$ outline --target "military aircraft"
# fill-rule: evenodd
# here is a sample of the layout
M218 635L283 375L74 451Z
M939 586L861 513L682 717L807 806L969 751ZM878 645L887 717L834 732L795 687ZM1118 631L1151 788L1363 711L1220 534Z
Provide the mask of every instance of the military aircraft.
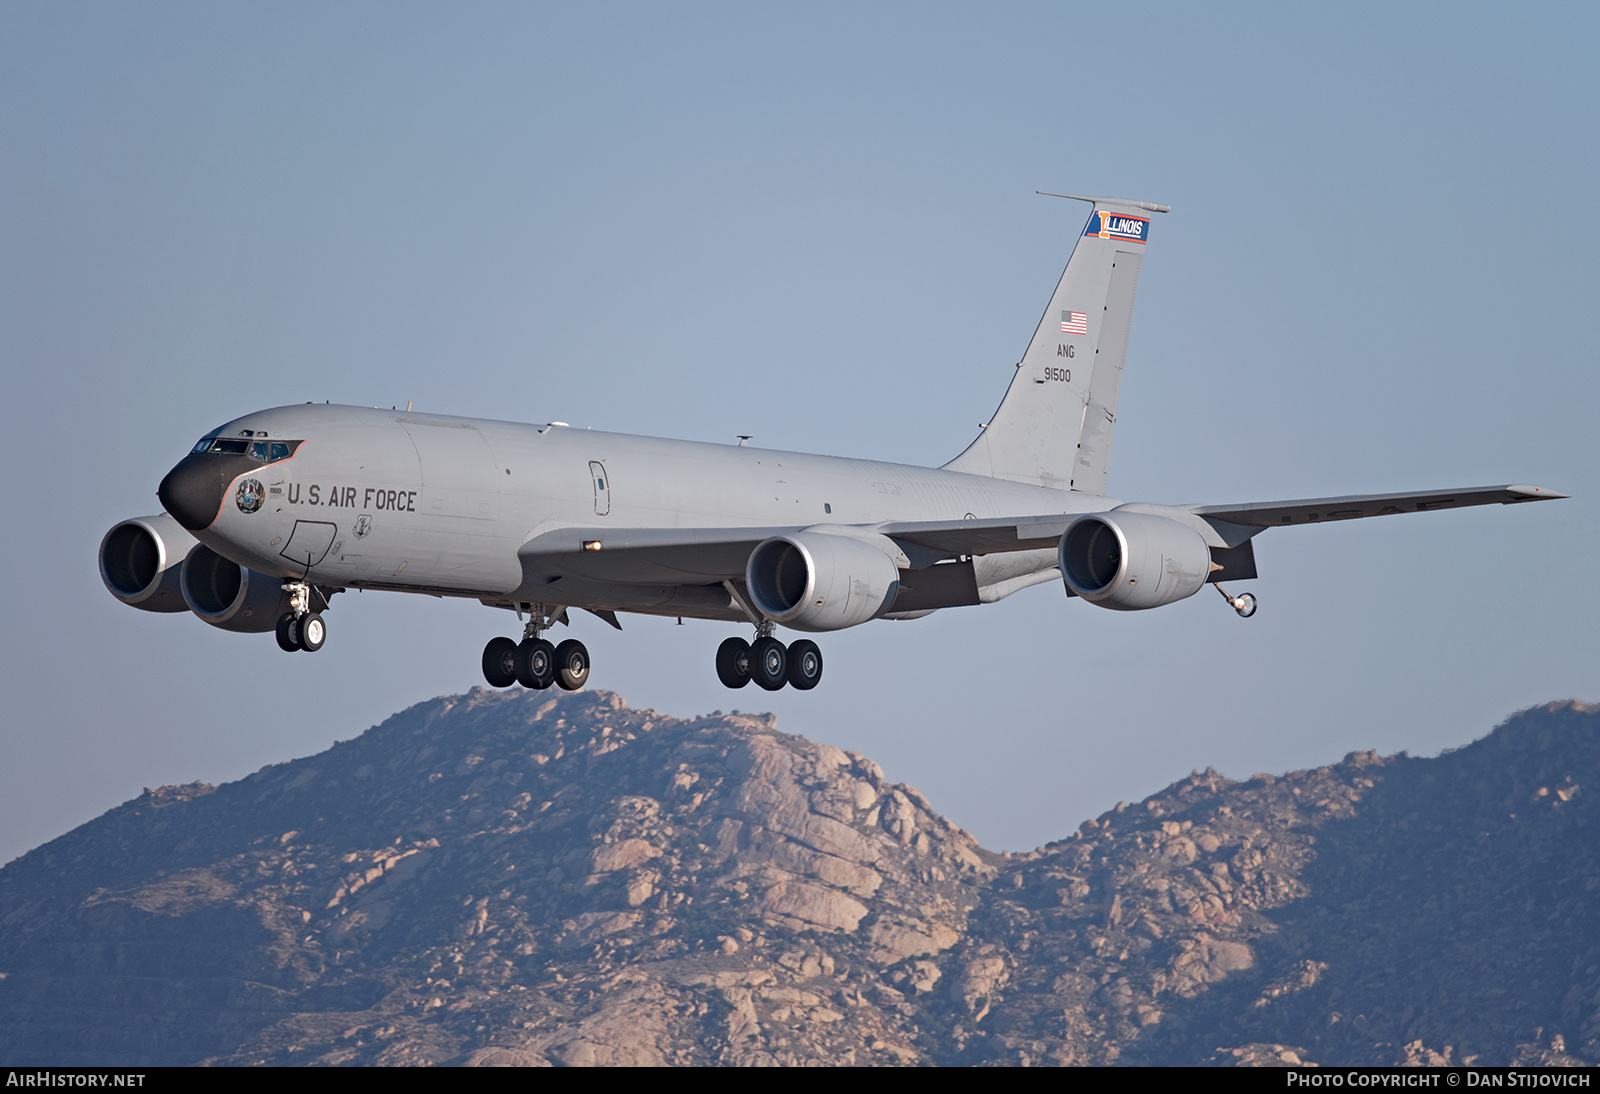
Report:
M716 674L727 687L815 688L823 672L822 652L810 638L780 642L775 629L817 633L1000 600L1024 588L1061 578L1068 596L1114 611L1144 610L1175 603L1213 584L1241 617L1255 613L1255 596L1227 593L1220 584L1257 577L1252 540L1267 528L1493 503L1510 504L1565 497L1528 484L1238 504L1153 505L1107 497L1107 475L1137 282L1157 203L1051 194L1093 203L1055 292L998 408L966 450L938 469L706 443L373 408L310 403L249 413L208 432L162 480L157 494L166 513L121 521L106 534L98 551L102 581L118 600L149 612L189 612L225 631L274 632L283 650L320 650L327 636L323 612L339 591L369 589L469 598L517 613L522 637L494 636L483 650L483 676L494 687L580 688L590 675L589 652L576 638L553 644L543 636L578 607L620 628L618 612L748 623L755 640L729 636L715 652Z

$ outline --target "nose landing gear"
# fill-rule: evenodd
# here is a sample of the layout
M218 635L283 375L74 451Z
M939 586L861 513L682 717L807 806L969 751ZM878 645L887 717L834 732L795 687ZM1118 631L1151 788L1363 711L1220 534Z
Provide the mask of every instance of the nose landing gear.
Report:
M564 606L529 605L530 612L520 644L507 637L492 638L484 649L482 663L485 680L492 687L503 688L519 682L530 690L543 690L555 684L566 690L580 690L587 681L590 669L589 653L582 642L570 638L557 646L542 637L544 630L565 616Z
M326 625L320 613L311 612L301 618L298 625L298 635L300 648L307 652L315 652L321 649L326 639Z
M280 617L275 628L277 644L286 652L302 651L315 652L321 649L326 639L326 624L319 612L311 610L310 603L312 587L305 581L284 582L283 589L289 594L291 610Z

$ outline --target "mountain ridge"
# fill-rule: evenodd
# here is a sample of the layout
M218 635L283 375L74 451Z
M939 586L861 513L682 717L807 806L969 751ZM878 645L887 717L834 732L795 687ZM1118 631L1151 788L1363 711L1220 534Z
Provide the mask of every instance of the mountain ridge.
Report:
M772 715L730 714L675 720L604 693L473 692L413 705L354 739L215 788L198 783L153 789L0 868L0 1059L21 1064L324 1064L1261 1063L1595 1062L1600 1059L1600 861L1597 857L1600 707L1567 701L1515 714L1485 738L1432 759L1352 753L1337 765L1235 782L1209 770L1088 821L1066 838L1026 854L992 853L866 757L780 732Z

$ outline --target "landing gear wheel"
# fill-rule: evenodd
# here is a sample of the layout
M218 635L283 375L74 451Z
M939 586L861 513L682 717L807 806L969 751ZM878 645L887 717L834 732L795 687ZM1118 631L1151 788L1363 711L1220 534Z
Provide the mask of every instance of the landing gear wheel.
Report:
M487 683L492 687L499 688L508 687L517 681L516 666L517 645L512 639L502 636L491 639L484 648L482 659L482 670Z
M278 621L276 627L276 639L280 648L286 652L294 652L300 650L298 634L297 619L293 613L285 613Z
M514 672L516 679L529 689L544 690L554 682L556 677L556 649L548 641L541 639L526 639L515 648Z
M568 639L555 648L554 662L556 667L555 680L563 690L573 691L582 688L588 679L590 668L590 662L587 649L579 640Z
M311 653L321 649L326 639L326 624L319 613L312 612L300 618L296 629L301 649Z
M810 690L820 682L823 666L822 656L817 645L809 640L799 640L789 646L787 652L787 681L796 690Z
M769 691L775 691L784 687L787 682L788 656L783 643L769 636L757 639L750 648L750 676L758 686Z
M750 682L751 677L750 644L742 638L730 637L721 644L717 651L715 661L717 676L723 685L732 689L742 688Z

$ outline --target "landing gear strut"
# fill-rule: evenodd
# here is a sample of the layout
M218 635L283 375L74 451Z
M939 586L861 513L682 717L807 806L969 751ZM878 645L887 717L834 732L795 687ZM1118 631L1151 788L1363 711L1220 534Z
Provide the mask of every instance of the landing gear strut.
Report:
M326 625L320 613L312 610L310 603L312 588L306 581L290 581L284 583L283 590L289 594L291 610L279 619L276 626L276 638L280 648L287 652L299 650L314 652L321 649L326 639Z
M810 690L820 681L823 665L822 653L814 642L802 639L787 647L772 635L776 625L754 610L731 582L724 582L731 596L757 630L753 643L735 636L724 640L718 648L715 661L718 678L727 688L738 689L753 681L764 690L777 691L788 685L798 690Z
M1220 585L1216 585L1217 590L1241 618L1248 618L1254 614L1257 608L1257 598L1252 594L1247 592L1236 597L1226 593Z
M545 630L564 617L565 607L534 604L530 606L521 643L505 637L492 638L484 649L482 664L485 680L493 687L502 688L518 682L532 690L543 690L555 683L565 690L577 690L583 687L589 677L590 663L587 648L579 640L569 639L557 646L542 637Z

